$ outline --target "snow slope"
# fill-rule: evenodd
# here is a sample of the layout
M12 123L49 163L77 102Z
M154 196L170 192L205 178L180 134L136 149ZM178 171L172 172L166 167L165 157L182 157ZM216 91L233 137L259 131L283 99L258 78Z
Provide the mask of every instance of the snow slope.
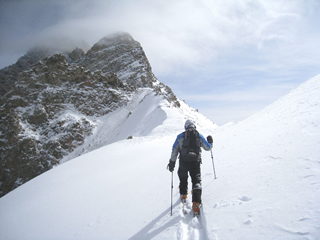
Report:
M207 218L211 220L210 233L212 238L218 237L222 239L238 239L234 236L241 236L245 239L320 239L320 103L320 74L300 86L268 107L244 121L232 127L222 127L216 134L215 156L218 164L220 179L211 185L213 192L204 196L206 202L210 202L211 211L206 214Z
M156 127L142 135L113 143L83 155L65 163L43 174L18 188L0 199L0 239L320 239L320 233L320 127L320 75L303 84L298 88L265 109L242 122L217 128L209 121L183 104L181 109L172 108L162 101L152 106L157 106L152 118L146 118L145 125ZM203 213L199 223L189 215L182 215L179 201L177 167L174 173L173 204L173 216L170 216L171 175L166 169L173 142L177 134L183 131L184 120L191 115L198 125L198 130L204 135L213 134L215 143L214 151L214 160L217 178L214 177L210 152L203 152L202 176L203 180ZM131 129L128 124L122 130L126 135Z

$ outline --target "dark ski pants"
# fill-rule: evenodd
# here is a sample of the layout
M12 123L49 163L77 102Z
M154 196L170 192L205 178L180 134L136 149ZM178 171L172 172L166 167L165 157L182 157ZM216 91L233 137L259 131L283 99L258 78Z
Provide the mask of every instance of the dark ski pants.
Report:
M201 170L200 165L201 163L197 161L193 162L188 162L180 160L179 165L178 174L180 181L180 187L179 185L181 195L185 195L188 194L188 174L189 172L191 178L192 184L193 193L192 196L192 201L195 202L201 203L202 186L201 185Z

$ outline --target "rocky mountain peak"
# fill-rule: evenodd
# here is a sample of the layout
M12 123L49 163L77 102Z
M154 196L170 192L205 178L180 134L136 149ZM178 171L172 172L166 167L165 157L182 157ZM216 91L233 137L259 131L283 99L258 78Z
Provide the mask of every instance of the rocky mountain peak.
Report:
M96 129L96 123L101 117L105 117L119 108L124 107L134 99L139 91L139 98L144 98L141 93L157 95L168 100L169 105L179 107L179 102L171 89L158 81L152 72L150 64L140 44L127 33L118 33L103 38L86 53L82 49L77 48L70 52L63 52L38 47L30 50L13 65L0 70L0 150L0 197L27 181L59 164L61 160L83 144ZM128 112L128 116L133 113Z
M92 48L95 49L100 47L101 48L106 48L114 46L124 45L131 46L131 48L137 47L141 47L139 42L135 41L130 34L123 32L118 32L104 37L95 44Z
M118 78L124 83L136 87L151 87L156 80L156 79L152 72L150 64L139 42L135 41L128 33L116 33L103 38L90 49L86 54L83 63L84 66L92 71L99 70L103 73L111 72L116 73Z
M51 56L55 54L60 53L56 50L50 49L49 48L37 47L33 47L23 56L19 58L15 65L15 66L20 68L22 69L26 69L32 65L36 64L38 62L43 59Z
M80 48L76 48L69 54L67 55L74 61L76 61L84 57L85 56L85 52L81 49Z

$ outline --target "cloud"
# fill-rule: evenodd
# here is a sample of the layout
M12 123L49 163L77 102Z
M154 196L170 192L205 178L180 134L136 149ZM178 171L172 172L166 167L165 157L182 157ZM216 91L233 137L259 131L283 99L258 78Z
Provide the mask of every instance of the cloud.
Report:
M10 1L0 1L0 68L13 63L35 45L42 45L58 47L64 50L94 44L103 37L117 31L129 32L142 46L158 79L171 87L178 96L185 96L186 100L199 105L202 96L204 103L223 103L238 102L249 108L258 100L261 108L297 84L310 78L320 72L320 31L319 27L320 17L320 2L316 0L213 0L134 0L64 0L52 1L30 0L26 1L20 0ZM269 86L280 86L281 91L275 91L276 87ZM266 94L271 90L275 94ZM261 97L254 93L259 92Z
M126 31L132 34L134 38L141 42L154 66L159 73L171 71L178 67L185 66L192 67L204 61L212 61L229 49L233 49L243 46L252 45L263 52L268 52L270 48L274 49L297 37L297 32L300 28L299 21L310 6L310 2L300 1L252 1L248 0L236 1L185 0L165 1L148 0L130 1L121 0L113 1L83 1L29 1L6 1L2 12L7 12L3 18L8 24L1 24L1 28L6 32L7 37L1 37L2 52L6 52L7 48L22 50L36 43L53 42L52 39L71 39L76 42L83 41L93 44L106 35L115 31Z

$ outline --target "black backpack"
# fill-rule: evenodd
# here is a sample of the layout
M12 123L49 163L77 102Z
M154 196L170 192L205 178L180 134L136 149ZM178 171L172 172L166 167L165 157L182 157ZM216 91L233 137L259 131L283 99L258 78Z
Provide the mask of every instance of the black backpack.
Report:
M180 155L180 159L184 161L192 162L194 161L198 161L200 150L200 136L197 130L195 129L191 129L184 132L184 139L181 152Z

